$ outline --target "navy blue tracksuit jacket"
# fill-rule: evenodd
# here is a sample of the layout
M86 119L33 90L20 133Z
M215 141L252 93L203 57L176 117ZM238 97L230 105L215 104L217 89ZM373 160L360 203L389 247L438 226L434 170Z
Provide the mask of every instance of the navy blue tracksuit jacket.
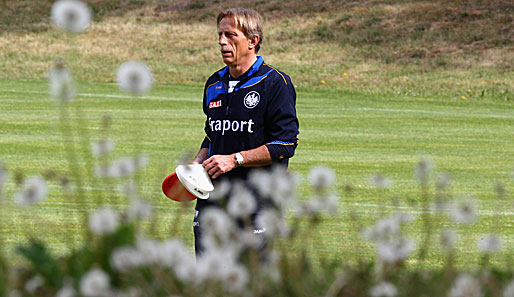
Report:
M279 163L287 166L289 158L293 156L296 147L299 124L296 113L296 93L289 76L269 65L265 64L262 57L258 55L257 60L247 72L238 78L239 82L234 88L232 93L228 93L229 70L227 66L216 72L208 79L205 85L203 101L203 110L206 116L205 130L206 136L202 144L202 148L209 148L209 156L218 154L225 155L256 148L262 145L266 145L274 163ZM221 175L218 179L228 178L232 180L239 178L245 180L251 168L247 167L239 167L227 173ZM212 203L208 200L198 199L196 209L200 209Z

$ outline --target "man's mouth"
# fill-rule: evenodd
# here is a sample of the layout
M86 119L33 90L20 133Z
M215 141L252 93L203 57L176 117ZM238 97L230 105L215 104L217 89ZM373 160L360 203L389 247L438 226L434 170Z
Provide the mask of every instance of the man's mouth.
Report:
M230 51L221 50L221 53L223 57L230 56L232 55L232 52Z

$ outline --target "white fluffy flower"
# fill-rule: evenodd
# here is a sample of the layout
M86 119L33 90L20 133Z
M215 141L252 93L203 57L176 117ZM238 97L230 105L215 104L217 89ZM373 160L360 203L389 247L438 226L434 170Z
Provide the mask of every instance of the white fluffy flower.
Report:
M228 272L231 267L235 264L236 260L234 254L231 253L224 249L208 249L197 258L197 268L201 278L207 280L221 280Z
M109 293L110 289L110 280L108 275L102 270L97 268L93 268L86 273L80 280L80 293L85 297L94 297L105 296Z
M248 179L251 185L252 185L256 188L260 195L264 197L270 197L273 191L273 178L271 173L262 169L257 169L250 172Z
M476 220L476 216L475 201L471 199L462 199L457 201L450 206L450 216L454 222L467 224L472 223Z
M267 209L262 211L261 211L256 220L257 226L265 230L264 235L269 237L280 236L287 236L289 233L289 228L283 217L274 209Z
M125 247L120 247L116 249L112 252L110 261L112 266L117 270L121 272L126 272L126 271L140 266L142 262L141 256L139 252L135 248L128 246L123 246Z
M161 248L159 249L159 253L158 257L161 264L170 268L174 267L180 263L185 259L192 258L192 254L187 246L181 241L177 239L169 239L161 243Z
M209 198L211 200L219 200L225 198L228 194L231 188L230 182L226 180L222 180L222 181L215 184L214 186L214 190L210 193Z
M223 282L224 287L227 291L232 292L241 292L245 289L247 284L249 280L249 275L247 270L244 266L239 264L235 264L228 267L228 268L224 275Z
M389 217L391 218L384 218L379 220L376 224L374 230L374 237L377 238L383 239L384 238L388 238L392 236L394 236L400 233L400 221L398 220L394 217Z
M127 211L127 216L129 220L143 219L147 219L152 217L153 213L153 207L147 202L143 200L139 199L132 199Z
M447 173L444 173L440 175L437 182L437 188L441 190L443 190L448 189L451 185L451 180L452 182L451 175Z
M399 237L394 240L382 241L377 242L377 252L380 258L385 262L393 264L397 263L402 261L410 256L414 249L414 242L404 237Z
M389 178L387 178L380 174L376 174L368 177L368 182L372 187L380 189L388 188L391 186L392 182Z
M48 194L48 190L46 182L42 177L31 177L26 179L22 187L21 191L15 194L14 199L15 203L22 206L33 204L41 202Z
M455 231L451 229L446 229L448 230L443 230L440 235L440 241L442 246L447 249L452 249L455 244L457 240L457 235Z
M490 234L486 234L486 235L479 238L478 243L478 247L481 252L486 253L493 253L499 251L501 247L502 243L502 242L498 235L492 233Z
M58 61L55 67L51 68L49 73L50 95L56 99L58 103L65 103L70 101L74 98L75 94L75 90L74 81L71 74L70 70L63 65L65 64L61 61Z
M141 257L141 263L144 265L150 265L159 264L160 256L160 251L161 247L160 243L155 240L150 239L140 236L136 242L136 248L139 253Z
M272 190L271 197L273 201L275 206L282 210L286 209L290 205L296 205L297 195L296 190L297 186L300 182L301 177L298 175L288 173L283 166L275 166L271 172L271 176L272 184L269 186Z
M234 183L233 190L231 196L228 203L227 210L229 214L235 218L240 218L247 217L251 214L256 210L257 206L255 199L251 192L241 183Z
M174 266L174 271L178 279L183 282L188 284L195 283L200 283L204 280L200 278L200 274L194 257L191 256L187 256L182 258L179 264Z
M77 293L73 287L73 285L71 284L67 284L61 288L56 294L55 297L73 297L77 296Z
M114 142L108 139L103 139L91 144L91 150L93 154L94 155L100 157L100 156L104 156L110 153L114 148Z
M117 213L113 210L109 208L102 208L97 211L91 215L90 214L89 221L89 228L92 233L96 235L103 235L110 234L114 233L117 229L119 225L119 218Z
M429 177L430 173L433 169L433 165L431 161L430 160L426 158L422 158L418 163L415 169L414 174L415 176L421 184L427 184L428 182Z
M25 285L25 290L30 293L33 294L35 294L36 290L41 287L44 283L44 279L39 275L36 275L27 281Z
M309 171L309 180L312 186L316 188L327 188L331 186L332 186L335 181L336 176L334 170L328 167L324 166L316 166Z
M152 73L150 69L146 63L137 61L129 61L121 64L118 69L116 75L118 84L121 89L127 92L138 95L146 92L150 90L152 83Z
M371 297L393 297L397 295L398 293L397 289L392 283L386 282L381 282L373 287L370 292Z
M456 279L453 284L448 295L451 297L478 297L482 296L481 288L479 283L476 279L471 276L467 274L460 274Z
M62 0L54 3L53 7L52 5L51 16L52 20L55 25L62 30L74 33L80 33L85 31L89 26L91 22L91 12L88 7L86 3L76 0Z
M514 280L511 280L504 289L503 292L503 297L514 297Z
M117 160L107 166L103 165L96 167L95 171L95 175L99 177L123 177L130 176L136 173L136 171L143 168L147 166L148 162L148 156L145 154L140 154L134 157L124 157Z
M234 228L232 219L228 216L226 212L219 208L210 207L202 211L202 215L199 222L201 230L207 233L213 233L223 238L227 238L229 234L232 230Z

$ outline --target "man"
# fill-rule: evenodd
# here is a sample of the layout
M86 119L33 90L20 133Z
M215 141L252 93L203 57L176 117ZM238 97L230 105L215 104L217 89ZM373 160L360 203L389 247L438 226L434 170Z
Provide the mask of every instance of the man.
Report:
M253 168L269 169L273 164L281 164L287 166L289 158L293 156L297 145L298 121L296 114L296 93L289 77L271 66L264 63L263 57L257 55L263 40L261 18L255 10L234 8L220 12L217 19L220 50L223 61L227 66L216 72L207 80L204 91L203 110L207 118L205 126L206 136L193 163L202 165L214 181L228 180L232 183L237 180L245 181ZM198 255L203 249L200 240L199 217L203 208L215 205L219 206L218 202L207 200L197 200L194 226L195 238L195 249ZM263 204L262 199L257 197L257 213Z

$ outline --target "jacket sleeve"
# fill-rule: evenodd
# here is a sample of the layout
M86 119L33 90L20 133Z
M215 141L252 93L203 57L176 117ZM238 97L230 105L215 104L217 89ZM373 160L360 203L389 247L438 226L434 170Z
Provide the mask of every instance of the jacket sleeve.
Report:
M206 135L201 145L201 148L209 148L210 150L210 139L208 135L208 131L209 126L208 122L209 120L207 116L207 110L206 103L207 97L206 95L207 87L209 83L210 79L206 82L206 83L204 87L203 98L202 105L202 109L204 113L206 116L206 118L204 130ZM210 151L209 154L210 156Z
M294 154L295 149L298 143L299 125L296 113L296 93L289 77L279 72L280 75L276 77L271 86L271 91L266 112L266 123L269 132L266 145L273 161L291 158Z

